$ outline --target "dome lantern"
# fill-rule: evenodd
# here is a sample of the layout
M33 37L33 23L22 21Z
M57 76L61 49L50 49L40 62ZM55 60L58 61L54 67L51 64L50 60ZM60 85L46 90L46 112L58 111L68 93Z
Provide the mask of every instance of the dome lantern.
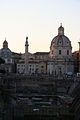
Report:
M64 35L64 28L62 26L62 22L60 26L58 29L58 35Z
M8 48L8 42L6 41L6 37L5 40L3 43L3 48Z

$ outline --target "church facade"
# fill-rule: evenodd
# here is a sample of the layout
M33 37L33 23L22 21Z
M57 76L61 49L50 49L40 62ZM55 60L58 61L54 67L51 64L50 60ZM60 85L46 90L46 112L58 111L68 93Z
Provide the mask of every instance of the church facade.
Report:
M74 71L73 60L72 53L72 49L71 42L68 37L67 38L64 34L64 27L63 29L62 24L58 29L58 35L53 38L51 42L50 48L50 52L49 57L50 57L47 63L47 73L49 74L53 74L55 76L59 76L69 73L73 73Z
M7 72L11 73L12 71L13 60L12 59L12 53L10 49L8 47L8 42L6 40L6 38L3 43L3 48L0 49L0 57L6 62L0 66L0 68L5 70Z

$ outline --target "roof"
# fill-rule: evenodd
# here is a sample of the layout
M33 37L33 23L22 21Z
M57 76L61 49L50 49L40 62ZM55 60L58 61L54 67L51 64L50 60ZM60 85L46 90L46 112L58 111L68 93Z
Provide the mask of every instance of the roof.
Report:
M48 52L38 52L34 53L34 55L48 55L50 53Z
M64 35L58 35L54 37L51 42L51 45L58 46L58 45L67 46L71 46L71 42L70 42L69 38Z
M21 53L12 52L12 55L21 55Z

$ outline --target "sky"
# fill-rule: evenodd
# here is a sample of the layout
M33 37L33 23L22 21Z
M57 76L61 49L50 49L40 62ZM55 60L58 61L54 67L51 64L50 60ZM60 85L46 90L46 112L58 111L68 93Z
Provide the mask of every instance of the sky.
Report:
M72 51L75 51L79 49L78 44L78 43L80 40L80 0L0 0L0 50L3 46L3 43L5 39L7 40L8 44L8 46L10 49L12 51L20 53L20 52L23 53L25 52L25 46L26 36L28 37L29 47L29 52L33 53L36 52L49 52L50 50L50 45L52 40L58 33L58 27L60 26L60 22L64 28L64 33L70 40L72 44Z

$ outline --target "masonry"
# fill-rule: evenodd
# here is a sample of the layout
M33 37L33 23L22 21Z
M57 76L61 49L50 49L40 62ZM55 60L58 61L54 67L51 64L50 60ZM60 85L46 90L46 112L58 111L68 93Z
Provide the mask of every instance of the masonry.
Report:
M79 78L76 78L76 81L74 80L75 78L56 78L52 76L45 76L47 75L39 76L33 76L14 75L2 76L0 78L0 87L3 93L7 95L6 97L11 98L9 99L8 100L6 104L7 106L6 112L7 111L9 111L9 114L8 112L4 115L6 119L6 116L11 116L10 120L14 120L12 119L15 118L15 120L19 118L25 119L28 117L30 120L31 116L41 119L39 118L44 119L44 118L46 119L50 118L51 119L61 119L63 120L65 118L66 120L73 119L74 115L71 111L70 113L70 107L73 101L73 99L72 95L75 88L79 83ZM74 85L74 81L75 83L75 87L73 87ZM2 105L2 110L4 106L3 107L3 102ZM3 90L4 88L4 92ZM1 97L1 93L0 95ZM1 103L1 99L0 101ZM22 114L19 114L20 113Z

